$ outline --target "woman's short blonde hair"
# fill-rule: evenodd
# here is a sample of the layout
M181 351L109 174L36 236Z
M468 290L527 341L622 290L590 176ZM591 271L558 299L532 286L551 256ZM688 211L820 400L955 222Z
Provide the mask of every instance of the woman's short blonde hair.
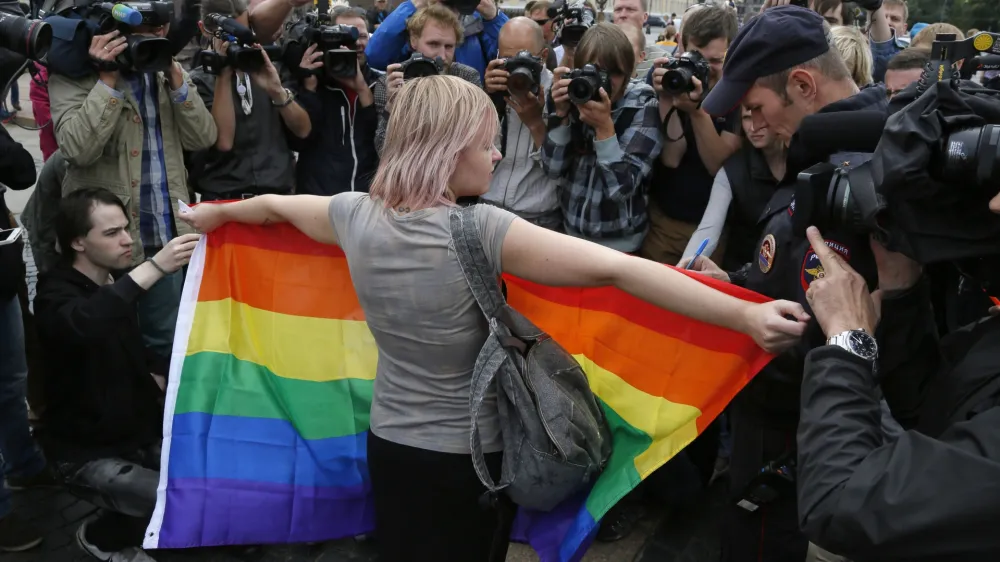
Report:
M842 56L853 80L861 88L873 83L873 59L869 42L855 26L834 26L831 31L834 44Z
M489 97L482 89L463 79L447 75L441 75L414 79L406 82L394 96L380 164L370 187L370 195L390 207L404 207L419 209L441 204L449 205L453 202L448 198L448 184L465 149L493 143L498 129L497 112Z

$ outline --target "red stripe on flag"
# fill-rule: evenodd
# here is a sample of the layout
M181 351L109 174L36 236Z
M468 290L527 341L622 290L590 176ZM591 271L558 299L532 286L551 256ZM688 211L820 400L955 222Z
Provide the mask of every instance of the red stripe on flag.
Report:
M208 243L210 247L219 247L226 244L233 244L293 254L316 256L324 256L344 258L345 254L339 246L317 242L308 237L289 223L282 223L264 226L235 223L228 223L208 234Z

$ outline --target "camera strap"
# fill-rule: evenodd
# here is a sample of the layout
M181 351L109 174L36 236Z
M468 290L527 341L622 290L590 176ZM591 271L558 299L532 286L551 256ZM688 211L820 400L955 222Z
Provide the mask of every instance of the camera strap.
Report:
M242 109L245 115L249 116L252 112L253 102L252 85L248 74L238 71L234 72L236 79L236 89L240 98Z

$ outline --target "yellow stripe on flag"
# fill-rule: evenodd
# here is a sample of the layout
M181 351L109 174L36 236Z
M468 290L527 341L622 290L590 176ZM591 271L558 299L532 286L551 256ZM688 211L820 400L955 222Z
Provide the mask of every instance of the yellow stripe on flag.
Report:
M672 402L636 389L611 372L601 367L584 355L578 353L575 358L586 372L593 393L633 427L657 439L648 449L636 457L635 464L640 477L644 478L663 463L664 459L670 457L698 436L697 421L702 412L694 406ZM658 440L655 436L664 436Z
M377 361L377 347L365 321L338 320L287 315L259 309L230 299L198 302L187 350L187 356L206 351L230 354L241 360L248 361L268 368L274 374L286 378L321 382L351 378L374 380Z

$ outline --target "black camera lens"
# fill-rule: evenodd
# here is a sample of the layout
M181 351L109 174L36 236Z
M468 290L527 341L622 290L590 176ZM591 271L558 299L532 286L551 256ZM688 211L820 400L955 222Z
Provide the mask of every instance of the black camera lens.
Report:
M522 94L531 92L532 93L537 92L537 85L530 68L520 67L511 71L507 79L507 83L508 91L512 93Z
M568 89L569 100L575 104L583 104L593 100L600 86L599 80L595 77L591 76L581 76L571 80Z
M0 46L20 54L25 57L32 60L38 60L46 55L52 42L52 29L48 24L40 20L33 20L12 15L2 14L0 18Z
M987 188L992 196L1000 191L1000 125L991 124L952 133L946 139L940 152L941 158L938 175L941 179L958 185L971 183Z
M683 66L666 71L662 77L661 82L663 90L668 93L673 95L677 95L689 92L694 89L692 79L694 75L691 69Z
M235 45L228 47L227 55L231 62L231 66L241 71L248 72L257 72L265 67L265 62L264 58L265 54L263 50L259 48L248 48Z
M173 60L173 46L167 38L148 37L139 35L126 35L126 42L128 46L122 56L126 62L125 67L131 68L139 72L159 72L169 70Z
M425 60L412 60L405 67L403 71L403 76L405 80L430 76L435 76L439 74L438 68L433 61L424 59Z
M324 68L328 76L335 78L352 78L357 74L358 58L357 51L346 49L338 49L334 50L326 51L324 55Z

